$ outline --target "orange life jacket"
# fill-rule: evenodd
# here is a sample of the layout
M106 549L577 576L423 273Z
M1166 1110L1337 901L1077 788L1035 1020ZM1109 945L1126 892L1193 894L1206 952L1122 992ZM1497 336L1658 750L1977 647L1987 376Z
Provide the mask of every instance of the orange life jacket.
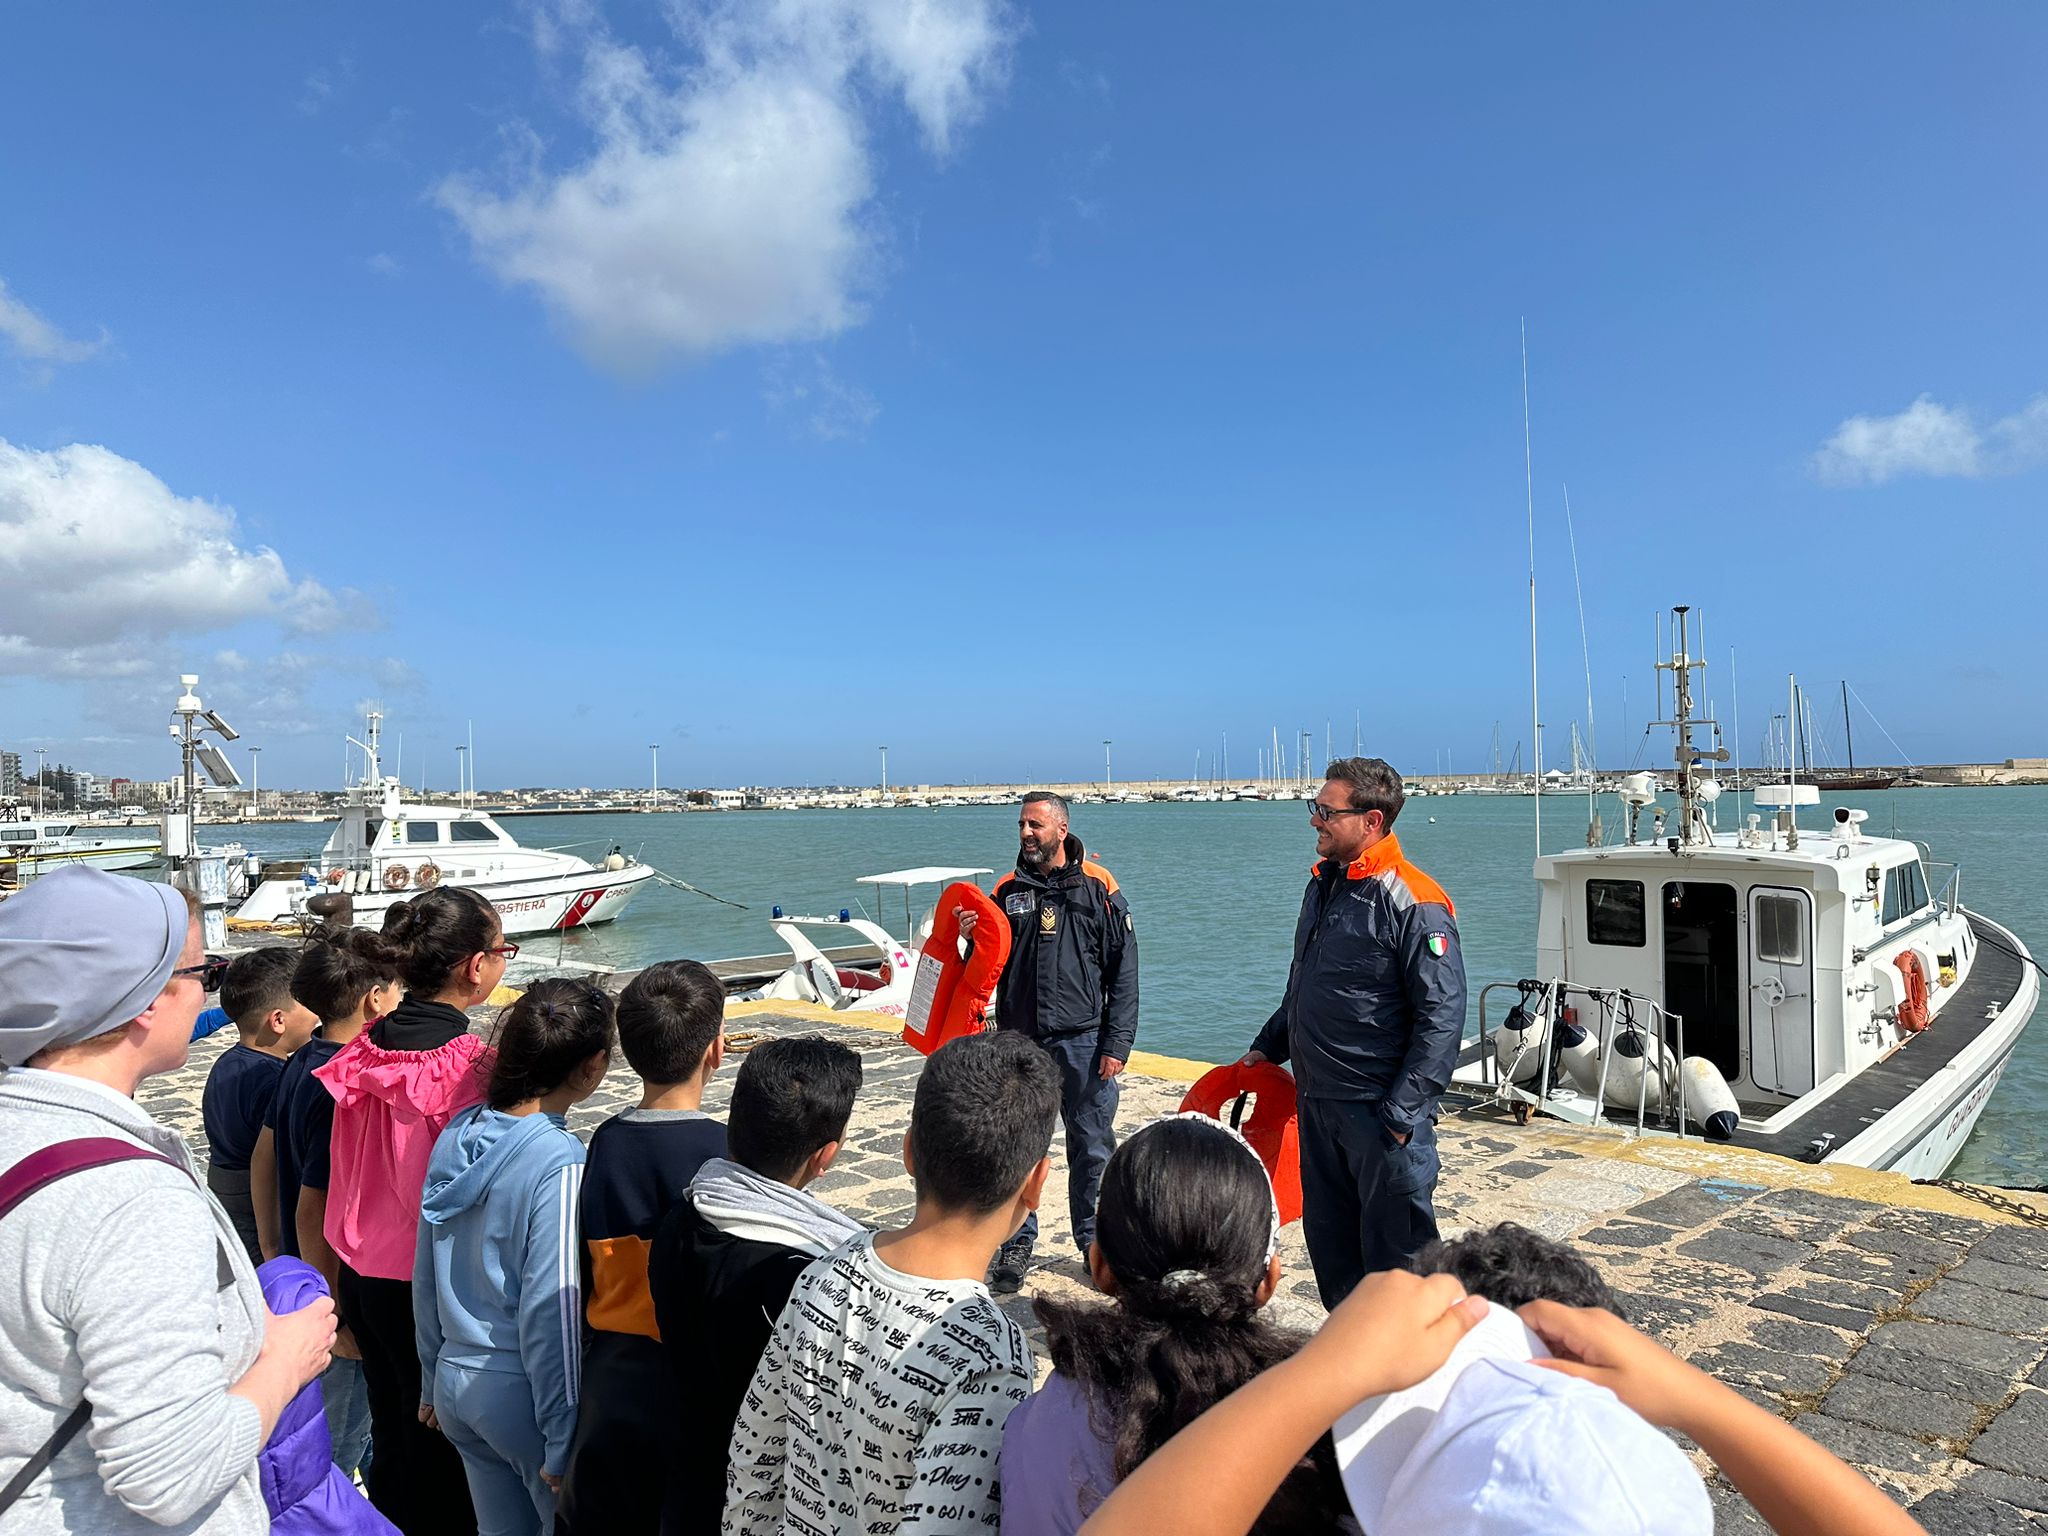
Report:
M1265 1164L1272 1182L1282 1225L1300 1219L1302 1206L1295 1082L1290 1074L1277 1065L1233 1063L1212 1069L1191 1086L1180 1107L1183 1112L1193 1111L1221 1120L1226 1103L1230 1104L1229 1124L1240 1132ZM1254 1102L1249 1122L1241 1124L1247 1096Z
M911 996L905 1010L904 1041L927 1056L953 1039L978 1033L986 1026L988 1007L1010 953L1012 938L1010 924L992 898L973 883L959 882L941 892L933 913L933 930L918 958ZM959 911L975 913L971 947L964 960L959 954Z

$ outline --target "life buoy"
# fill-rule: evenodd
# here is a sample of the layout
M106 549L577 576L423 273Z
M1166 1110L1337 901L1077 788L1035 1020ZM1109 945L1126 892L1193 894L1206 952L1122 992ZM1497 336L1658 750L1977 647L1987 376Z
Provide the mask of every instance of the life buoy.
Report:
M1896 956L1894 962L1901 974L1907 996L1897 1007L1897 1023L1903 1033L1917 1033L1926 1029L1931 1021L1931 1012L1928 1006L1928 982L1917 955L1909 950Z
M441 873L437 866L429 861L418 866L413 876L415 885L422 890L430 890L440 883Z
M326 883L332 886L340 887L347 878L347 872L339 868L329 870L326 876Z
M387 891L395 892L405 890L411 884L411 873L407 867L401 864L386 865L382 878L384 887Z
M1230 1106L1228 1123L1239 1130L1266 1166L1271 1178L1282 1225L1298 1220L1302 1213L1296 1090L1293 1077L1279 1066L1264 1062L1252 1065L1233 1063L1210 1070L1191 1087L1180 1106L1181 1112L1198 1112L1222 1121L1226 1104ZM1242 1124L1246 1097L1254 1104L1249 1121Z
M962 881L944 888L935 905L931 932L919 956L905 1018L903 1038L913 1049L928 1055L954 1039L978 1033L985 1027L987 1010L1012 947L1010 924L991 897L975 885ZM976 915L969 952L961 958L959 912L964 909Z

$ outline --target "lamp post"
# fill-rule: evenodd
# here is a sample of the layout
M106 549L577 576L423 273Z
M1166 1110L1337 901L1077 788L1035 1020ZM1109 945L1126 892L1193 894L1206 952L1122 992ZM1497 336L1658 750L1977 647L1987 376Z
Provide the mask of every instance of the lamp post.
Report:
M651 808L658 805L658 744L650 742L649 747L651 755L651 795L650 804Z
M45 813L46 768L47 748L35 748L38 761L37 788L37 814L39 818Z
M251 761L251 809L252 819L260 816L260 775L259 771L261 747L252 746L249 750Z
M466 808L467 802L467 746L458 744L455 749L458 755L458 803Z
M1105 750L1105 792L1107 793L1112 784L1112 780L1110 750L1113 744L1111 740L1105 739L1103 743Z
M886 799L888 795L888 745L881 745L879 749L881 761L881 773L880 794L879 798Z

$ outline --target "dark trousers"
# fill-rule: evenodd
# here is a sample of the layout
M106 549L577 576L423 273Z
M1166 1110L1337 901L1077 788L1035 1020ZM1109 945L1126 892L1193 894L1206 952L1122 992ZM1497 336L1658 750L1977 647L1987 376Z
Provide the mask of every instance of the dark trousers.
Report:
M579 1410L555 1522L557 1536L652 1536L661 1526L665 1491L674 1468L671 1451L678 1383L661 1344L652 1338L591 1329L582 1368Z
M1407 1145L1396 1144L1373 1102L1303 1098L1297 1109L1304 1212L1303 1229L1321 1300L1333 1310L1369 1272L1401 1267L1438 1234L1432 1200L1440 1165L1432 1122L1419 1120Z
M1115 1147L1114 1123L1120 1096L1120 1080L1099 1077L1099 1034L1094 1031L1036 1039L1058 1069L1061 1087L1061 1109L1066 1138L1070 1221L1079 1248L1084 1257L1095 1233L1095 1212L1104 1169ZM1035 1242L1039 1228L1035 1211L1029 1215L1016 1240Z
M336 1304L360 1346L370 1417L373 1455L365 1478L371 1503L407 1536L473 1536L477 1528L465 1469L458 1451L441 1433L419 1422L420 1372L410 1282L359 1275L344 1263L340 1269Z

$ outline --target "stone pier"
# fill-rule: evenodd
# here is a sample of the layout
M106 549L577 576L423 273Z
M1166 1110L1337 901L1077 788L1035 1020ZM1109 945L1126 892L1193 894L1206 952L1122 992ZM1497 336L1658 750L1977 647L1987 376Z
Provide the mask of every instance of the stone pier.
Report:
M1439 1129L1444 1170L1438 1212L1447 1234L1510 1219L1576 1245L1602 1268L1636 1322L1678 1353L1792 1422L1876 1479L1932 1531L1966 1536L2048 1532L2048 1229L1948 1190L1858 1169L1819 1167L1694 1142L1646 1141L1470 1111L1446 1115ZM921 1059L891 1035L805 1004L733 1004L727 1026L736 1052L779 1033L820 1033L861 1050L867 1075L841 1157L816 1191L871 1225L901 1222L913 1201L899 1152ZM1039 1267L1006 1309L1037 1338L1031 1296L1077 1292L1088 1284L1066 1220L1064 1166L1057 1142L1042 1218ZM142 1104L206 1152L198 1105L206 1071L233 1037L230 1030L197 1045L184 1072L144 1084ZM1203 1065L1139 1053L1126 1074L1120 1125L1128 1130L1173 1109ZM1312 1328L1321 1316L1297 1223L1282 1235L1286 1276L1274 1310L1284 1322ZM639 1098L639 1084L621 1064L569 1122L580 1135ZM1710 1475L1719 1531L1744 1534L1768 1529L1731 1488ZM710 1093L706 1108L722 1114L737 1054Z

